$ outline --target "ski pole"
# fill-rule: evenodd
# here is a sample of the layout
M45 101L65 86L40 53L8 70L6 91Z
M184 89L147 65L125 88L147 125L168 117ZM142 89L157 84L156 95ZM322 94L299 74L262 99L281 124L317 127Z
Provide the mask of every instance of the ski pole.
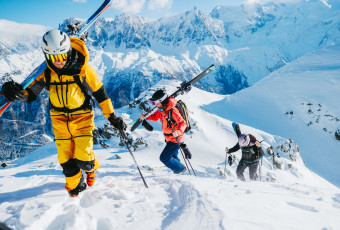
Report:
M226 152L225 165L224 174L226 177L226 172L227 162L227 158L228 160L228 162L231 167L233 161L232 156L232 154L228 152ZM230 156L228 157L228 153Z
M187 160L195 176L196 176L196 174L189 160L190 159L186 159L185 157L182 149L179 142L178 137L175 137L177 143L180 149L184 162L188 170L190 175L191 175L190 169L187 164L186 161ZM168 117L167 119L168 123L169 123L173 133L174 132L176 131L173 129L171 120Z
M185 158L184 154L179 142L177 137L176 136L176 141L178 145L182 156L185 164L187 168L190 175L191 175L191 173L190 169L187 164L186 160L189 160Z
M194 169L193 168L188 158L187 160L195 176L197 176ZM181 147L180 146L180 148L181 148Z
M176 137L176 141L180 149L182 156L187 167L190 174L191 175L190 169L187 165L186 161L188 162L191 168L191 171L192 169L194 175L197 176L194 169L193 168L191 164L189 159L186 158L182 148L181 147L180 143L179 142L178 137ZM172 127L173 133L174 131Z
M224 176L226 176L226 172L227 162L227 154L229 153L226 152L225 165L224 172Z
M262 158L261 156L260 167L259 166L260 174L260 180L262 181L261 175L262 173L262 167L261 169L262 165Z
M121 129L119 129L120 134L127 148L130 153L130 155L131 155L138 170L141 177L146 188L148 188L148 185L147 185L145 180L140 169L139 165L138 165L134 156L132 152L129 147L128 143L127 138L123 130Z
M261 176L262 170L261 169L262 161L262 157L261 155L261 160L259 154L260 154L258 150L258 158L259 162L258 160L259 168L259 178L261 182L262 180ZM260 144L265 140L263 140L259 142Z
M186 162L187 160L189 164L191 168L191 171L192 169L194 175L197 176L194 169L193 168L189 160L190 159L185 158L185 154L184 154L179 142L178 137L176 137L176 141L179 147L183 158L187 168L188 168L188 170L191 176L191 174L190 169L187 164Z

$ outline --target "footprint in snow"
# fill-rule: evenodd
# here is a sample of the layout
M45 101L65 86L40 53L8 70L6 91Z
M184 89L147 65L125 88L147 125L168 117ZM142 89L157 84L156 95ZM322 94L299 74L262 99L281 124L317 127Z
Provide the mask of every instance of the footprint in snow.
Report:
M340 193L336 194L335 195L333 198L334 201L338 203L340 203Z
M111 222L108 218L100 218L99 220L98 218L97 225L97 229L106 230L114 229L113 228L113 226Z
M97 196L95 191L86 191L86 193L84 192L83 196L81 198L79 203L81 207L86 208L90 207L96 204L101 198Z
M335 207L340 209L340 193L336 194L334 194L336 195L332 198L334 202L333 205Z
M311 206L307 205L300 204L293 202L287 202L288 205L301 209L307 211L314 212L318 212L318 210Z

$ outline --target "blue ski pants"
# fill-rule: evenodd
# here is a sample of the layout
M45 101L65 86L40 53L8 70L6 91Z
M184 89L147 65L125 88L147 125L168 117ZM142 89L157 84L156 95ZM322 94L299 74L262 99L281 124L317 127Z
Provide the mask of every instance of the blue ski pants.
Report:
M162 152L160 156L160 161L164 163L164 165L171 169L175 174L181 173L184 170L185 166L181 163L179 158L178 157L178 153L179 147L177 143L169 142L167 142L165 147Z

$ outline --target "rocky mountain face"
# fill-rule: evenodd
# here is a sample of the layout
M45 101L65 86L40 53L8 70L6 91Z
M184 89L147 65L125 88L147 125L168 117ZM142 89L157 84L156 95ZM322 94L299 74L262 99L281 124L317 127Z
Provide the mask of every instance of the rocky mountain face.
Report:
M99 19L89 31L88 45L93 58L91 64L102 74L103 80L113 97L116 108L125 105L143 91L162 79L171 79L188 80L213 63L218 66L217 70L213 75L201 81L199 87L212 92L223 94L230 94L251 85L287 63L315 50L331 45L338 44L340 39L339 24L339 4L335 1L314 1L305 1L289 2L283 1L271 2L264 5L254 2L247 2L238 7L218 6L208 15L196 8L181 14L154 20L123 14L113 19ZM60 29L64 29L69 20L60 25Z
M184 13L155 20L123 14L113 19L99 19L90 29L87 43L91 57L90 65L94 68L103 82L116 108L126 105L144 91L163 79L189 80L211 64L215 64L217 68L214 72L199 82L196 86L207 91L223 94L231 94L252 85L272 72L305 54L330 45L339 44L340 38L340 4L335 1L277 1L268 3L264 5L254 2L247 2L238 7L218 6L208 15L196 8ZM8 27L13 27L12 22L1 20L0 25L1 34L7 34L0 39L0 82L5 82L12 78L20 83L43 59L39 46L41 36L47 29L40 26L26 25L21 25L15 33ZM52 135L52 131L49 119L47 93L32 104L24 106L18 103L3 116L0 126L0 130L11 129L22 129L5 123L17 120L32 122L31 127L36 127L37 133ZM65 30L67 25L76 19L67 19L59 28ZM19 135L32 131L23 129ZM0 136L1 141L7 141L6 136ZM13 135L13 139L20 137Z

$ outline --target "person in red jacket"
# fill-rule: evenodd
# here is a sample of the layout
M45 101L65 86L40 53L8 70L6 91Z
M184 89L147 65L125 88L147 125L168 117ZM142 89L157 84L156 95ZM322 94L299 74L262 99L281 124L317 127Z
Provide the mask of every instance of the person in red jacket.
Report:
M173 97L169 97L163 90L157 90L153 95L150 100L152 104L158 107L158 111L145 119L155 121L160 120L161 122L162 130L165 137L166 145L160 156L160 160L169 168L176 174L181 174L185 172L186 168L180 161L178 157L179 144L183 144L185 139L184 130L186 129L187 125L185 121L181 115L179 111L175 106L177 104L177 100ZM172 110L172 115L173 121L169 123L167 119L170 110ZM145 113L140 115L140 119L144 119ZM189 153L185 153L186 157L190 159L192 154L190 154L190 158L187 155Z

